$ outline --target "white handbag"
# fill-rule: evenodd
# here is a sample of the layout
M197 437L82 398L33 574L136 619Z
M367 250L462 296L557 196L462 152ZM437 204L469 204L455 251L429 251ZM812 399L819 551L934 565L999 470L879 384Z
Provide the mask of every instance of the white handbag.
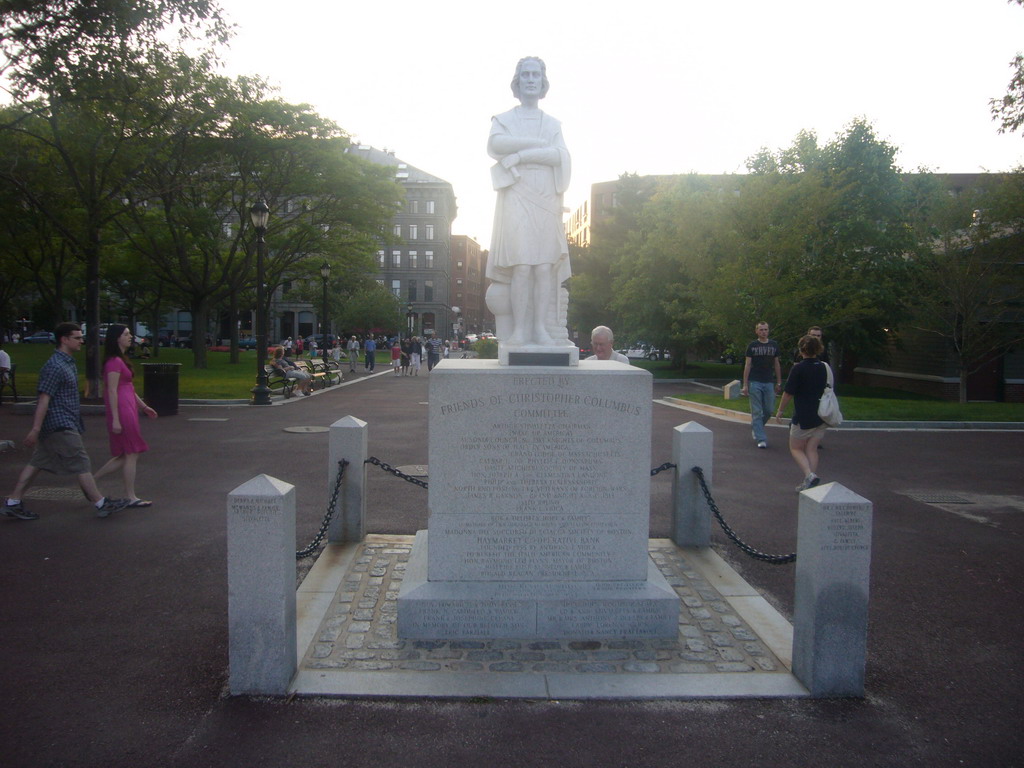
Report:
M824 390L819 400L818 411L818 415L828 426L835 427L841 425L843 418L840 408L839 403L834 391L834 379L831 367L826 363L821 363L826 366L827 376L827 382Z

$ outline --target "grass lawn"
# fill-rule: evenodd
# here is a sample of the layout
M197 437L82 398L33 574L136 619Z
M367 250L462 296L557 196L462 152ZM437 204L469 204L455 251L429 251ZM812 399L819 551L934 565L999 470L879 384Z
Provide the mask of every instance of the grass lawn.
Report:
M1024 403L969 403L964 405L897 390L841 385L837 390L845 420L975 421L997 421L1024 422ZM183 399L248 399L256 378L256 351L241 351L239 364L230 364L228 352L208 351L208 369L200 370L192 368L192 351L162 347L158 358L134 361L137 390L144 393L144 363L179 363L179 397ZM656 379L675 379L682 378L726 382L741 378L743 366L714 363L689 364L684 372L671 368L669 362L638 360L633 365L651 371ZM5 348L16 366L19 395L26 398L34 398L39 369L52 352L52 346L40 344L6 344ZM710 391L706 393L686 394L682 399L743 412L749 411L746 399L727 401L719 394ZM84 354L76 356L81 382L84 378Z
M973 403L961 404L894 389L840 385L837 390L845 420L933 421L973 421L1024 422L1024 403ZM687 364L685 371L673 370L668 361L633 361L634 365L650 370L656 379L681 379L709 380L717 384L742 379L742 364L730 365L708 362ZM748 399L726 400L719 394L710 391L706 393L685 394L678 398L717 407L749 413ZM791 405L786 416L792 416Z
M179 374L179 397L183 399L234 399L247 398L256 382L256 350L240 351L239 364L229 363L230 353L210 350L207 354L208 369L202 370L193 368L192 351L187 349L160 348L159 357L133 360L136 388L140 395L144 393L144 364L149 363L180 363ZM34 397L40 368L53 351L53 347L42 344L6 344L4 348L10 355L17 368L16 372L19 397ZM80 375L80 384L83 388L85 368L84 354L80 353L76 358Z

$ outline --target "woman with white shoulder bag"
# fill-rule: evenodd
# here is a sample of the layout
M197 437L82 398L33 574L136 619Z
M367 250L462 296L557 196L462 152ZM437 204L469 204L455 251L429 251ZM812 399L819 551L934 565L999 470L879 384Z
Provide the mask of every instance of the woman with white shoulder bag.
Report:
M831 391L833 377L828 364L816 359L823 349L821 341L814 336L806 335L799 341L799 350L802 360L791 369L775 418L781 422L782 414L792 399L794 403L794 413L791 421L789 445L792 456L803 473L803 481L795 488L799 492L818 485L821 481L817 474L819 456L818 446L829 425L819 414L819 406L827 388ZM829 419L838 425L836 418L841 422L841 415L834 416L826 409ZM833 410L838 414L838 403Z

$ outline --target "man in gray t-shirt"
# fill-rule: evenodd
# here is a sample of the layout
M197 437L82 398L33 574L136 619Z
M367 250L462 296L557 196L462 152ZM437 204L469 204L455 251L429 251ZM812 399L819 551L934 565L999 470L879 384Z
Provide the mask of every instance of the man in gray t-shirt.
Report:
M781 352L777 342L769 338L769 327L766 321L761 321L754 327L758 338L748 345L745 356L741 394L750 398L751 421L753 438L758 448L767 448L765 426L768 420L772 417L776 395L782 388L780 356Z

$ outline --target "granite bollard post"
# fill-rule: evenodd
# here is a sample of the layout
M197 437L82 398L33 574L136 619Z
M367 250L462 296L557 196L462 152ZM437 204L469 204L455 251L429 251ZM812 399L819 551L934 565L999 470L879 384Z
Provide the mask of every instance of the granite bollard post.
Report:
M863 696L866 652L872 521L872 503L836 482L801 492L799 502L793 645L793 672L814 697Z
M296 669L296 634L295 547L296 527L294 486L264 474L249 480L229 493L227 505L228 609L229 631L229 686L232 694L285 694Z
M328 502L334 489L340 459L346 459L349 463L345 470L344 479L338 497L338 506L328 529L328 539L329 543L360 542L365 537L366 473L366 461L368 449L368 432L367 423L352 416L345 416L330 426L329 441L328 476L327 496Z
M673 510L672 539L678 546L695 547L706 547L710 545L711 523L711 513L696 474L692 472L692 467L699 466L703 471L705 479L710 489L712 476L713 432L693 421L675 427L673 431L673 462L676 466L673 482Z

